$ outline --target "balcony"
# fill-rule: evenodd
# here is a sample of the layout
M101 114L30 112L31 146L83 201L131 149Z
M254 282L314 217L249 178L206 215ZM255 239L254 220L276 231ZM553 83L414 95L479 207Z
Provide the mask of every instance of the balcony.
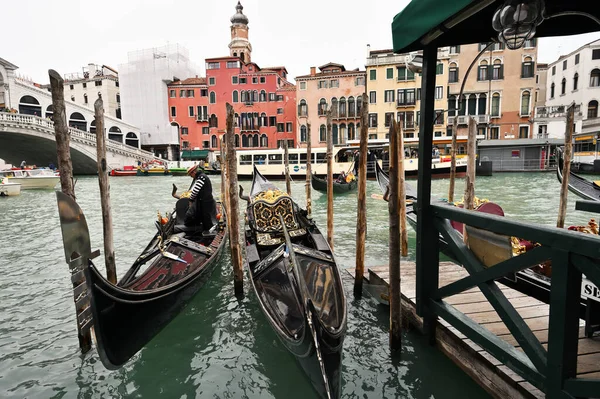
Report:
M600 127L600 118L597 117L593 118L588 118L582 121L582 130L584 130L588 128Z
M487 115L471 115L475 120L477 124L488 124L490 120L490 115L485 114ZM459 125L468 125L470 115L460 115L456 117L458 118L457 123ZM453 125L455 116L448 116L448 125Z
M196 121L199 122L208 122L208 116L204 115L197 115L196 117Z
M398 101L397 103L397 107L415 106L416 102L415 100L410 100L408 101L404 101L402 102Z

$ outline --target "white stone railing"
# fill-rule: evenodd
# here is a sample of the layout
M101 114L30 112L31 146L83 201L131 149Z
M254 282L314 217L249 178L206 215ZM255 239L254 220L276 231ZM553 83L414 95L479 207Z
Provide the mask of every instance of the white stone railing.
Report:
M0 125L16 125L22 127L41 127L41 130L50 135L54 136L54 123L50 120L31 115L0 112ZM146 161L151 160L158 159L153 153L146 151L127 145L110 140L106 140L107 151L120 153ZM69 132L71 137L91 147L96 147L96 135L92 133L69 127Z

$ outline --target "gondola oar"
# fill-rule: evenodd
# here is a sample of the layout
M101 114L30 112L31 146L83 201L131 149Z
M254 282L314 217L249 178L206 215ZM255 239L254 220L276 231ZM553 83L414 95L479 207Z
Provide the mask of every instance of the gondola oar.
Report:
M279 215L279 219L282 226L289 263L295 279L298 283L301 301L305 315L313 340L317 357L321 371L325 386L325 391L327 395L327 399L333 399L321 351L319 340L318 333L314 324L313 316L314 308L310 295L307 291L307 284L303 274L299 268L299 263L297 262L291 239L289 235L282 215Z

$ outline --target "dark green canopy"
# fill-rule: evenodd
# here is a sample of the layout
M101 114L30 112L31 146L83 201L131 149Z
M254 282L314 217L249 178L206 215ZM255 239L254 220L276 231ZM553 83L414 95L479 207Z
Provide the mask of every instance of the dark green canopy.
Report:
M181 158L187 160L196 160L205 159L207 158L209 154L209 150L183 150L181 153Z
M392 24L393 46L395 52L406 52L420 50L431 43L439 47L482 42L488 42L497 38L497 33L492 27L492 18L495 12L504 2L496 0L412 0L400 13L395 16ZM542 22L538 27L536 37L561 36L600 31L600 25L587 17L570 15L556 17ZM546 0L546 15L553 15L560 12L571 11L584 11L600 19L600 7L597 0Z

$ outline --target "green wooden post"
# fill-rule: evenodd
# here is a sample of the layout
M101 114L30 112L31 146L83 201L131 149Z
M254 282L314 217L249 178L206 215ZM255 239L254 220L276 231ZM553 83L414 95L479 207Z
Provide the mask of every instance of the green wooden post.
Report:
M417 230L416 279L417 313L423 317L424 331L429 337L431 343L435 343L435 331L436 317L429 303L438 287L439 271L439 236L434 224L434 215L431 206L431 172L433 133L435 82L436 78L437 50L436 46L430 45L424 49L423 56L421 115L419 138L419 154L418 165L419 169L417 215L418 219Z

